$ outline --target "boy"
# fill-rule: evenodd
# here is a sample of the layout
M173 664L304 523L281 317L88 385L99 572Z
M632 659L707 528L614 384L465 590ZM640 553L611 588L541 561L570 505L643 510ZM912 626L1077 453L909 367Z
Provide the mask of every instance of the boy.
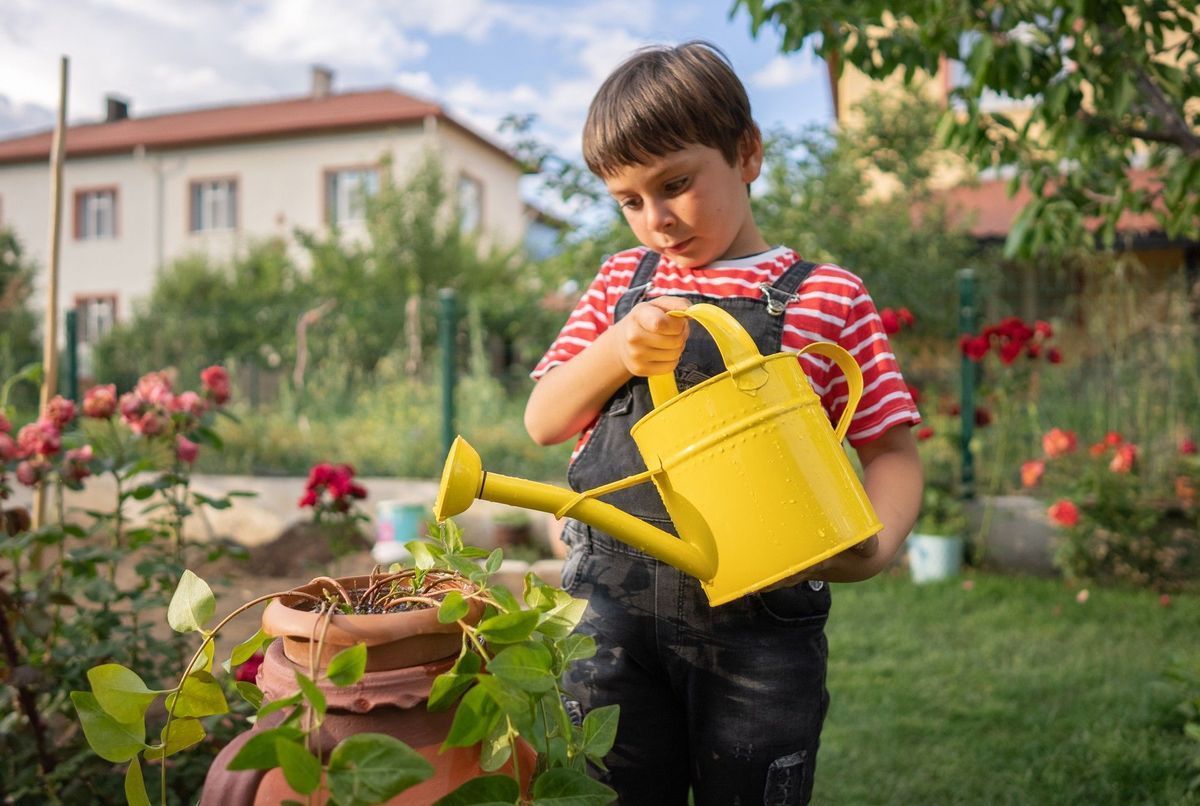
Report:
M725 369L707 332L665 313L701 301L717 304L737 317L765 354L798 349L813 340L835 341L848 349L863 367L865 392L848 434L863 463L865 488L884 526L877 536L772 589L711 609L698 581L582 523L569 520L563 535L571 550L563 571L564 587L590 604L580 630L596 638L598 655L575 665L570 683L585 710L615 702L621 706L618 737L601 776L627 804L685 804L690 785L697 804L804 803L810 798L820 729L827 708L825 623L831 598L824 581L849 582L871 578L891 561L918 515L922 473L910 427L920 420L871 301L859 278L835 266L802 263L791 250L766 244L752 217L748 187L762 169L762 142L743 87L721 52L704 42L640 50L605 80L589 110L582 146L589 168L603 179L642 246L609 257L533 374L537 381L524 413L526 428L539 445L555 444L581 433L567 476L573 489L586 490L645 469L628 428L652 408L645 376L674 371L681 390ZM606 501L663 529L674 530L655 488L644 484L605 496ZM800 360L833 421L846 401L846 385L834 365L809 355Z

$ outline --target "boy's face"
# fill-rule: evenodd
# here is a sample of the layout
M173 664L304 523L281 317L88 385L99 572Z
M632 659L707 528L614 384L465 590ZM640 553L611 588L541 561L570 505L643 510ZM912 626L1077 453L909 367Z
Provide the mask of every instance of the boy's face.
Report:
M731 166L717 149L701 145L692 145L642 164L628 165L606 179L605 183L639 241L646 246L663 254L681 268L701 268L719 259L743 257L768 249L753 220L746 186L758 176L762 160L761 140L748 137L735 165Z

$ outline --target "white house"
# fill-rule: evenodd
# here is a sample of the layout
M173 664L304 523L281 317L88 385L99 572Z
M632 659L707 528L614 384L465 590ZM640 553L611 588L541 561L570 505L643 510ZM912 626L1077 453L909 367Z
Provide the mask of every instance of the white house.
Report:
M104 122L70 127L66 137L59 281L59 309L77 309L79 338L86 346L129 312L130 301L149 292L157 272L175 257L198 250L225 259L250 240L271 236L289 236L295 226L314 232L335 222L352 233L362 214L362 197L379 187L381 171L389 162L395 179L401 182L428 148L436 154L457 193L465 227L478 228L483 242L508 246L522 241L531 215L517 193L522 167L508 152L450 116L442 106L389 89L333 93L331 72L314 67L311 94L296 98L131 118L127 103L110 96ZM40 266L46 265L49 242L49 158L53 133L48 131L0 141L0 226L10 227ZM44 299L44 274L36 302Z

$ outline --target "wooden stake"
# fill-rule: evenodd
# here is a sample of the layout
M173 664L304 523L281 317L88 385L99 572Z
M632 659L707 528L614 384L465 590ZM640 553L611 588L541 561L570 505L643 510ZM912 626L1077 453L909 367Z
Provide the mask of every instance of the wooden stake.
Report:
M61 235L62 169L65 150L69 65L69 58L63 55L60 59L60 88L58 114L50 154L50 235L47 265L47 291L44 326L43 363L43 377L40 399L40 408L44 411L47 404L56 393L58 362L57 338L58 332L58 295L59 249ZM33 528L38 528L45 523L46 491L44 484L39 484L35 493Z

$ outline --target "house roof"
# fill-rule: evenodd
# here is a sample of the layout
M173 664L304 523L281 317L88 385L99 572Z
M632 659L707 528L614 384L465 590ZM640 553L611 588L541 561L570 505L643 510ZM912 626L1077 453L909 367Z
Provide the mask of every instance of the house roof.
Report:
M989 179L970 184L956 185L939 194L946 205L951 222L966 224L970 233L976 240L994 240L1006 238L1020 212L1033 196L1028 186L1022 185L1011 198L1007 191L1008 179ZM1135 235L1160 232L1162 228L1153 212L1138 213L1124 212L1118 220L1117 228L1119 233ZM1133 171L1131 177L1135 186L1143 186L1153 181L1147 171ZM1098 222L1089 222L1089 229L1098 229Z
M381 89L244 104L197 109L67 127L66 155L72 157L125 153L139 146L153 151L234 142L281 138L418 123L430 115L456 128L510 161L517 161L508 151L450 117L442 106L390 89ZM47 160L51 151L53 130L0 140L0 164Z

